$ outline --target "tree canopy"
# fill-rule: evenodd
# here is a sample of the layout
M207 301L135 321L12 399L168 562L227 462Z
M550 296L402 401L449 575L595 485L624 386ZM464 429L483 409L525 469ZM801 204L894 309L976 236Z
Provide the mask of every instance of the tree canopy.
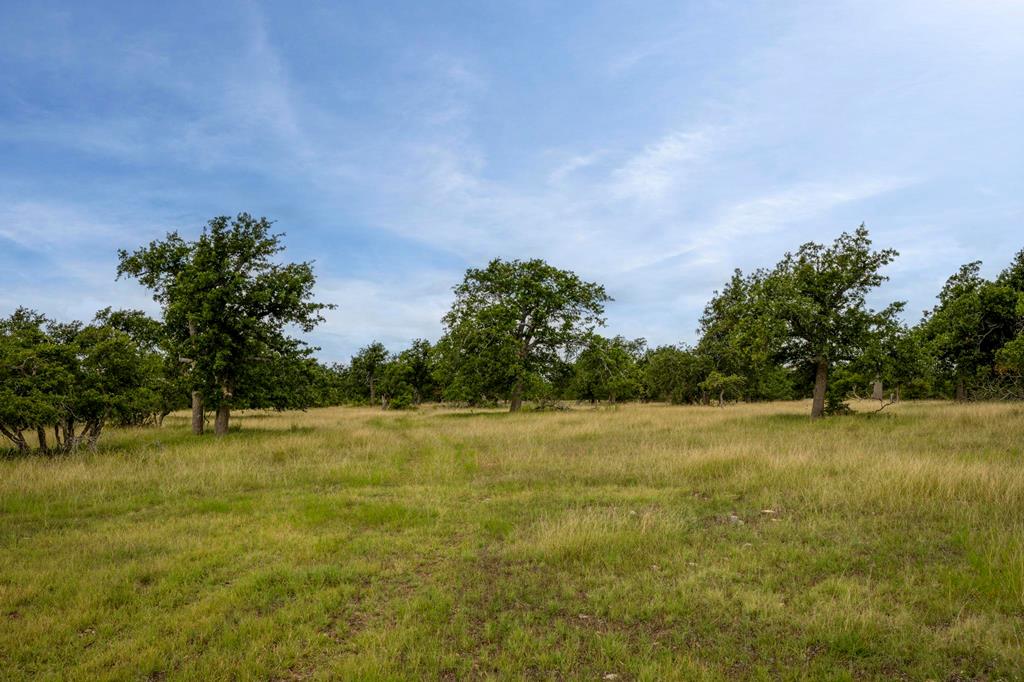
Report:
M540 260L493 260L484 267L468 269L442 322L444 334L435 345L423 338L393 350L379 340L366 344L345 363L326 364L313 358L313 349L288 331L312 331L330 305L314 301L312 263L282 263L283 235L271 233L272 222L243 214L212 219L196 239L187 241L174 231L133 252L120 251L117 275L133 277L150 289L162 312L159 320L137 310L101 309L91 322L57 322L23 307L0 320L0 435L16 449L65 452L96 443L106 424L159 425L167 414L192 402L194 432L203 433L206 410L216 410L216 433L226 434L232 407L303 409L310 406L355 404L405 410L433 400L485 406L505 400L514 412L529 398L539 406L566 399L595 403L640 400L703 404L812 397L811 417L844 411L848 397L872 394L885 406L903 396L972 399L1024 399L1024 249L992 280L983 276L981 262L966 263L945 282L932 309L913 327L899 318L904 305L897 301L875 311L867 298L886 280L883 270L897 255L892 249L875 250L864 225L826 245L808 241L771 268L735 272L709 300L700 319L697 343L648 348L645 340L599 335L609 297L604 287Z
M21 452L29 449L26 432L32 433L39 448L44 451L69 452L84 444L94 448L105 425L112 420L126 422L139 413L151 413L158 401L152 364L146 353L127 333L102 321L91 324L54 322L33 311L21 308L0 322L0 433Z
M880 271L898 255L892 248L873 252L867 228L862 225L852 233L843 233L829 246L811 242L805 243L794 253L788 253L764 279L757 318L770 327L776 321L783 325L783 331L779 336L778 355L784 362L813 367L815 379L811 416L818 417L824 415L828 373L832 363L853 360L863 352L880 329L894 320L904 305L898 301L877 312L867 307L866 295L887 279Z
M604 324L604 304L611 300L603 286L582 280L574 273L556 268L538 259L523 261L494 259L483 269L470 268L462 282L454 288L455 300L444 320L445 336L441 343L443 372L451 386L450 395L472 401L491 396L509 397L511 411L519 410L526 392L532 383L554 369L558 362L581 347L595 328Z
M280 393L267 390L268 378L286 376L295 370L286 365L302 364L311 350L285 333L286 326L294 325L307 332L324 319L321 312L332 306L311 300L315 279L311 263L279 263L275 259L284 249L280 234L272 234L270 221L243 213L232 219L224 215L210 220L198 239L189 242L174 232L133 252L119 251L118 275L132 276L153 291L154 300L161 304L169 349L188 369L188 382L193 393L193 430L202 433L202 415L208 405L217 410L215 432L226 434L232 406L272 407L281 406Z

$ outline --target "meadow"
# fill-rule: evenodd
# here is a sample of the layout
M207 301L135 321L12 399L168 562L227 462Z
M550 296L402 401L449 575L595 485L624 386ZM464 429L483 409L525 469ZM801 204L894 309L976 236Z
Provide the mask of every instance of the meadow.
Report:
M227 438L192 437L184 414L171 416L160 429L112 430L97 450L60 457L8 457L0 461L0 679L25 679L302 679L582 679L603 680L832 679L1021 679L1024 675L1024 406L907 401L882 411L811 422L806 402L718 407L630 405L515 414L435 408L406 412L337 408L281 413L240 413Z

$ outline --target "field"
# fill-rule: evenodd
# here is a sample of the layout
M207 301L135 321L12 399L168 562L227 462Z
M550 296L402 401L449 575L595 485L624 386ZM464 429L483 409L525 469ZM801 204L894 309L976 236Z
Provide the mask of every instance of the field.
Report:
M350 408L240 415L237 430L224 439L190 437L184 415L170 417L162 429L108 432L99 451L62 458L10 458L0 461L0 678L6 679L780 679L1021 679L1024 669L1024 406L905 403L881 412L810 422L806 403L714 407L629 406L524 414L424 409L409 414Z

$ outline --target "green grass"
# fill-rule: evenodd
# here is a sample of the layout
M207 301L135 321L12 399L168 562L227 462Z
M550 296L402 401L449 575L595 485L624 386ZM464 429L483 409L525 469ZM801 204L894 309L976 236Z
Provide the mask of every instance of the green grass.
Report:
M516 415L425 409L410 415L344 408L297 413L240 415L238 430L222 440L190 437L184 416L169 419L163 430L111 431L99 451L62 458L11 458L0 461L0 679L605 679L972 679L1024 679L1024 410L1017 406L923 403L898 405L877 416L860 415L811 423L801 403L718 408L631 406Z

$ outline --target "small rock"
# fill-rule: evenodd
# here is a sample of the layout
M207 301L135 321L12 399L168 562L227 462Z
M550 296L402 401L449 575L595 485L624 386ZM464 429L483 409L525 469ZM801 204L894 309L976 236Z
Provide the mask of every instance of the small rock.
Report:
M603 679L608 680L615 680L619 679L619 675L614 673L608 673L603 676Z

